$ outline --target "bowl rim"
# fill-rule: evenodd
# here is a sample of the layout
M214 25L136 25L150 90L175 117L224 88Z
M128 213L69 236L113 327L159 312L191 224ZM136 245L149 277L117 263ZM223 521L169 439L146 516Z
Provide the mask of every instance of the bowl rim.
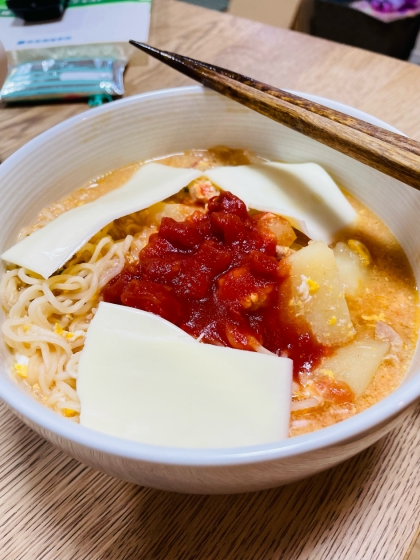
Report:
M420 397L420 374L408 380L389 395L374 405L350 418L314 432L271 443L244 447L212 449L190 448L178 448L150 445L111 436L85 427L61 417L26 393L10 377L10 383L0 383L0 398L15 411L21 419L27 419L31 425L35 425L47 439L49 432L74 444L89 448L97 452L139 461L189 467L223 467L284 459L291 456L302 455L317 450L357 439L377 426L400 414ZM216 96L220 95L199 86L188 86L153 91L129 97L90 110L69 118L37 136L13 153L0 167L0 177L11 169L34 149L82 121L95 119L101 114L113 111L122 105L129 106L144 102L151 98L168 97L183 95L203 95ZM397 129L370 115L347 105L318 96L299 92L292 92L307 98L401 134Z

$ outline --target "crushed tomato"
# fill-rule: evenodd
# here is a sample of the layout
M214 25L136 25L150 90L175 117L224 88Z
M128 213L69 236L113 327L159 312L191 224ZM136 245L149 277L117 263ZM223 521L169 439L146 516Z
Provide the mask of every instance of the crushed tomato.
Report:
M258 223L261 214L249 215L244 203L230 192L225 192L209 200L207 213L195 212L182 223L169 218L163 218L158 232L151 235L147 246L140 251L138 263L129 264L104 288L104 301L133 307L157 314L178 326L191 335L205 342L255 351L259 345L278 355L286 355L293 360L295 376L301 371L310 371L329 350L316 342L309 331L303 332L282 317L282 311L279 307L279 288L287 274L276 258L276 236Z

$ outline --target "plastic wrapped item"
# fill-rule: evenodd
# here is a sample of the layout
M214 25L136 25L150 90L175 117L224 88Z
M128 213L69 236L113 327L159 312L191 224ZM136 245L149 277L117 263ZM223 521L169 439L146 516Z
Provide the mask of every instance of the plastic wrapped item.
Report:
M1 42L0 43L0 88L2 87L8 71L7 56L3 46Z
M8 7L5 0L0 0L0 36L7 54L10 74L0 94L3 101L8 102L38 101L56 99L90 98L94 105L123 94L123 83L122 78L125 66L130 58L130 64L145 64L147 56L128 44L128 40L134 37L142 42L147 40L150 17L151 0L66 0L62 17L49 21L26 22L14 14ZM33 9L41 8L45 4L35 2L30 5ZM18 6L23 3L17 0Z
M9 75L0 93L0 99L7 103L58 99L65 99L84 98L101 95L106 96L119 96L124 93L123 76L125 61L97 57L99 58L90 58L55 60L53 59L27 62L15 65L10 71Z
M368 0L374 10L381 12L388 13L402 12L403 13L409 10L418 9L420 6L419 0Z
M54 21L28 23L15 16L6 4L6 0L0 0L0 38L8 54L9 64L14 65L35 60L56 60L104 57L127 61L136 50L128 44L129 39L135 38L140 41L147 41L150 16L151 0L67 0L63 17ZM147 60L145 54L141 61Z
M416 16L420 13L420 0L357 0L351 3L351 7L364 13L385 23L388 23L407 18L412 18Z

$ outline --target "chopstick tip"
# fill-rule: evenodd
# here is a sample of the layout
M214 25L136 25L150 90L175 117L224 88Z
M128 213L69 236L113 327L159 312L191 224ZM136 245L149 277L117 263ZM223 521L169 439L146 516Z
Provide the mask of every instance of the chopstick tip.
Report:
M155 59L171 64L167 61L178 62L182 62L183 57L167 51L162 50L147 44L133 40L129 40L129 43L140 50L155 58Z
M145 43L140 42L133 40L129 40L129 43L139 49L149 53L156 53L163 52Z
M148 46L144 43L143 43L133 40L130 39L129 42L131 44L134 46L139 47L137 48L142 48Z

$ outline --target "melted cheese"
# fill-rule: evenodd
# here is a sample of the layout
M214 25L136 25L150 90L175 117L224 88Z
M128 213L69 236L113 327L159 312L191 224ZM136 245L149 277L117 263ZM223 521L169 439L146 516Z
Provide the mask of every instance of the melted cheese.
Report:
M67 262L77 250L81 248L86 242L102 228L116 219L148 207L175 194L192 181L200 176L201 172L191 169L176 169L163 165L151 163L143 166L121 187L101 197L95 201L73 209L64 213L41 229L37 230L1 255L2 259L26 268L47 278Z
M247 166L227 167L214 168L206 172L206 176L223 190L228 190L240 198L251 208L262 211L269 211L285 217L290 222L292 226L308 235L311 239L331 243L336 232L353 221L356 217L356 213L333 180L323 168L314 163L293 164L275 163L271 162Z
M175 194L195 179L205 175L223 190L228 190L239 197L252 209L271 212L284 216L297 229L307 234L310 238L330 243L335 232L353 221L356 215L354 211L330 176L319 166L313 163L297 164L266 163L254 165L216 168L203 172L192 169L182 169L151 163L141 167L126 184L92 202L65 212L46 226L36 231L12 247L1 255L1 259L26 268L47 278L62 266L94 235L104 226L118 218L146 208Z
M243 446L273 442L288 437L292 383L292 361L286 358L203 344L197 341L175 326L155 315L134 309L102 302L89 328L80 360L77 387L81 405L80 424L111 435L150 444L176 447L215 448Z

